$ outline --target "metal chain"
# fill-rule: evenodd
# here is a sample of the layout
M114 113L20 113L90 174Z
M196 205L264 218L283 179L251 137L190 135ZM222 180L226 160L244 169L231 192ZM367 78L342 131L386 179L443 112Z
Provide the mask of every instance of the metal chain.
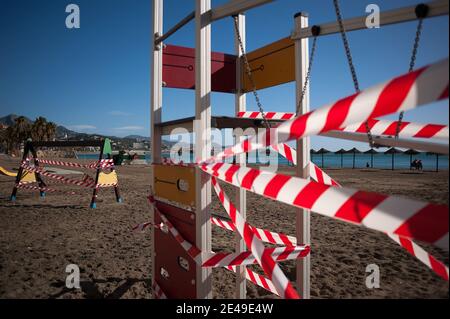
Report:
M300 95L297 107L297 114L300 114L300 108L303 102L304 97L310 80L312 67L317 45L317 36L314 36L310 55L308 68L303 87L301 92Z
M265 115L263 107L260 101L255 82L253 78L251 68L245 51L244 48L243 42L241 37L238 22L238 17L237 15L233 17L236 34L237 37L244 62L247 75L252 87L253 94L262 117L267 129L270 129L270 124L267 119Z
M341 13L338 0L333 0L336 14L344 47L350 69L353 82L355 90L358 94L360 91L360 89L358 80L352 57L350 48L343 22L342 14ZM366 121L365 126L370 147L373 148L374 144L373 138L368 121Z
M409 66L409 72L412 72L414 69L417 56L417 54L420 42L422 30L423 28L423 18L419 18L419 21L417 26L415 38ZM400 133L401 125L404 115L404 111L400 112L399 117L396 128L396 133L395 138L398 138Z

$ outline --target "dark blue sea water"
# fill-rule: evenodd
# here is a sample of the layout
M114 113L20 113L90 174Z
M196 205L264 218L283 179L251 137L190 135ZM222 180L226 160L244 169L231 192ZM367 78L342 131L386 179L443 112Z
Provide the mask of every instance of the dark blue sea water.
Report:
M373 168L390 169L392 166L392 155L384 154L377 154L373 156ZM436 170L436 155L426 155L426 153L422 153L412 157L412 159L420 159L422 162L424 170ZM341 155L332 153L323 155L323 166L326 168L341 168ZM410 166L410 156L403 154L395 154L394 159L394 169L408 169ZM355 168L365 168L367 163L371 164L371 156L367 154L356 154L355 159ZM353 154L344 154L342 158L342 164L344 168L353 168ZM449 160L448 156L439 155L438 169L448 169L449 165ZM311 159L316 165L322 167L322 154L312 154ZM97 159L99 154L78 154L78 158L83 159ZM278 156L278 165L288 165L288 161L283 156ZM250 154L248 161L251 163L256 163L259 158L256 154ZM262 156L261 162L268 163L264 156ZM148 153L145 158L150 163L150 156ZM170 157L168 153L164 153L163 157ZM273 155L270 160L274 161L276 155Z

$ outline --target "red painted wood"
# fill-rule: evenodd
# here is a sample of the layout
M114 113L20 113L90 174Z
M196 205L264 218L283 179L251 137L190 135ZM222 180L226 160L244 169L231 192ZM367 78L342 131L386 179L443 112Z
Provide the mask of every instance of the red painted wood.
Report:
M163 50L163 82L170 88L195 89L195 49L184 47L171 45L167 45ZM236 89L236 56L213 52L211 55L212 82L211 84L213 92L217 92L234 93Z
M155 229L155 276L159 285L168 298L173 299L196 299L196 285L195 281L196 275L196 263L185 251L170 233L165 233L159 229ZM164 214L167 218L184 238L190 242L195 243L196 232L195 231L195 213L188 211L156 200L156 206L162 214ZM189 271L187 271L179 265L179 257L181 256L189 262ZM168 271L170 277L166 280L161 274L161 267ZM162 222L158 215L159 214L155 214L155 224L159 224Z

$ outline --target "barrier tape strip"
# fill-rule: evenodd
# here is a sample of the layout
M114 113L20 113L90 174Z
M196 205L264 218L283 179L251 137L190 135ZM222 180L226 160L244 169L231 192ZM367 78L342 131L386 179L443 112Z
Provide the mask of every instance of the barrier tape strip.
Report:
M297 246L296 239L295 237L286 235L282 233L278 233L269 231L264 229L253 227L255 226L250 226L256 233L257 237L264 242L286 246L288 247ZM232 222L227 221L216 217L211 217L211 223L221 228L231 231L235 231L236 229ZM132 228L132 230L143 231L150 226L157 228L161 228L161 225L155 225L150 222L146 222L137 225Z
M251 251L247 251L239 253L215 253L205 261L202 265L202 267L214 267L237 266L256 264L257 262L256 258L252 255ZM269 255L277 262L289 260L302 258L308 255L310 251L310 247L307 245L300 245L298 246L287 246L272 248L264 248L263 254Z
M54 189L47 187L41 187L37 186L29 185L29 183L23 184L24 183L20 183L15 186L18 188L28 190L38 190L42 192L55 193L60 192L69 195L78 195L74 192L66 192L59 190Z
M188 241L184 239L184 238L178 231L170 222L163 213L162 214L156 206L154 197L150 194L147 198L148 198L149 203L153 208L155 212L159 215L162 221L167 227L169 232L194 261L199 265L203 264L202 263L202 258L200 249L199 249Z
M274 294L278 295L278 294L271 280L267 279L266 277L255 272L245 267L245 273L246 279L266 290ZM224 268L234 272L237 273L237 269L236 266L226 266L228 267L224 267Z
M342 186L336 181L328 175L321 169L316 165L314 163L310 162L309 164L309 168L310 178L319 183L331 186L335 186L340 187Z
M212 177L212 184L217 195L227 213L236 227L236 229L243 239L247 247L255 257L267 276L273 283L280 297L290 299L296 299L300 297L282 271L269 254L264 254L264 246L261 240L259 240L254 231L249 226L249 225L239 212L232 202L229 199L214 177Z
M427 242L448 250L449 241L448 232L449 215L447 206L432 204L424 202L346 188L342 188L326 185L292 176L288 176L225 163L219 163L200 166L204 171L228 183L266 197L297 207L313 211L320 214L377 230Z
M401 138L425 138L430 139L430 138L446 140L448 141L449 137L449 126L440 124L427 124L401 121L399 136ZM398 123L398 121L383 120L375 119L369 119L368 124L371 131L374 135L382 135L395 136ZM366 133L366 128L365 123L361 123L353 124L341 129L335 129L340 131L358 133ZM239 112L236 116L241 118L262 119L263 118L260 112ZM295 113L290 113L268 112L277 114L276 119L288 120L295 117Z
M288 246L297 246L297 241L295 237L286 235L282 233L278 233L263 229L254 227L255 226L250 226L255 232L257 237L264 242L281 245ZM236 229L233 223L216 217L211 217L211 223L221 228L231 231L235 231Z
M408 252L419 260L431 269L438 275L444 279L444 280L449 281L449 271L448 267L438 260L435 257L428 253L422 248L409 239L400 237L400 236L392 234L386 234L402 247L408 251Z
M195 246L184 238L170 222L163 213L162 213L152 204L158 214L172 235L195 262L203 267L219 267L228 266L247 265L256 263L257 261L250 251L248 251L241 253L212 253L203 263L202 260L201 251ZM281 261L300 258L308 255L310 250L309 246L296 246L294 247L288 247L266 248L263 249L263 255L269 255L277 261ZM137 229L141 228L145 230L145 227L151 226L158 227L151 223L143 223L134 228ZM149 195L149 201L153 203L154 199Z
M22 168L28 172L37 173L50 178L57 180L62 183L71 184L88 188L103 188L108 187L117 186L117 183L105 184L95 184L95 181L92 179L79 180L62 176L57 174L51 173L41 168L31 166L23 162L21 165Z
M278 295L278 294L272 282L268 279L262 275L259 274L245 267L246 274L246 278L255 284L269 291L270 292ZM155 225L150 222L146 222L146 223L139 224L135 226L132 230L135 231L143 231L150 226L152 226L156 228L161 229L161 225ZM234 272L236 273L237 272L236 267L237 266L224 266L224 268ZM155 291L155 286L154 289Z
M340 100L284 122L275 129L266 130L235 145L206 160L204 163L213 163L232 156L256 150L312 135L340 129L355 123L365 122L369 119L416 108L432 102L447 99L449 95L449 83L448 58L446 60L430 65L398 77L390 81L367 89Z
M295 117L295 113L283 112L263 112L266 119L271 120L287 120L291 119ZM263 119L262 113L260 112L247 111L245 112L239 112L237 113L237 117L241 118L258 119Z
M93 169L95 170L99 168L104 168L102 169L114 167L114 163L113 159L103 159L99 161L87 164L81 164L72 162L68 162L53 160L42 159L38 158L37 160L39 163L57 166L73 167L80 168ZM32 161L34 159L30 158L25 159L28 161Z
M167 297L161 288L157 283L156 280L153 280L152 288L153 290L155 299L167 299Z
M448 142L449 136L449 127L445 125L435 124L427 124L407 122L402 121L400 124L400 131L398 137L401 138L424 138L429 139L431 138L445 140ZM398 121L393 121L373 119L369 119L368 123L372 133L376 135L382 135L395 136L398 123ZM339 130L346 132L361 133L366 133L365 123L358 123L351 125Z

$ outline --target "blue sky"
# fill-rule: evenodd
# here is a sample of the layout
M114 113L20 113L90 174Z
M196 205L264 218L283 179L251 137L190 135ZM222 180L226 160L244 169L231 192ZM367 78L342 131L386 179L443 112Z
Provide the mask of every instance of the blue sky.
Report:
M149 135L150 66L151 0L75 0L71 1L49 0L0 0L0 116L11 113L22 114L31 118L42 116L76 131L122 136L130 134ZM365 88L407 71L416 25L416 21L372 30L352 32L348 35L361 86ZM247 49L250 51L289 35L293 28L293 15L300 10L310 14L310 24L318 24L335 20L335 14L331 0L279 0L247 13ZM311 80L311 105L313 109L352 93L353 87L340 36L320 37ZM416 66L421 66L448 57L448 16L426 20ZM164 89L164 120L186 117L194 115L194 92L187 90ZM294 111L294 83L260 91L260 95L265 111ZM382 11L415 4L420 1L405 0L387 1L340 0L344 18L363 15L368 4L377 3ZM227 18L212 24L212 47L214 51L234 53L232 18ZM448 124L449 108L446 101L406 113L404 120ZM194 8L194 0L165 0L164 29L168 29ZM233 95L215 93L212 97L213 114L231 116L234 109ZM64 8L70 3L78 4L81 11L81 28L68 30L65 26L66 13ZM167 41L167 43L188 46L194 46L194 23L192 22ZM333 150L356 145L362 149L368 147L363 144L314 137L311 144L315 148L325 147ZM250 94L247 99L249 110L257 110L255 102ZM213 7L228 1L213 1Z

